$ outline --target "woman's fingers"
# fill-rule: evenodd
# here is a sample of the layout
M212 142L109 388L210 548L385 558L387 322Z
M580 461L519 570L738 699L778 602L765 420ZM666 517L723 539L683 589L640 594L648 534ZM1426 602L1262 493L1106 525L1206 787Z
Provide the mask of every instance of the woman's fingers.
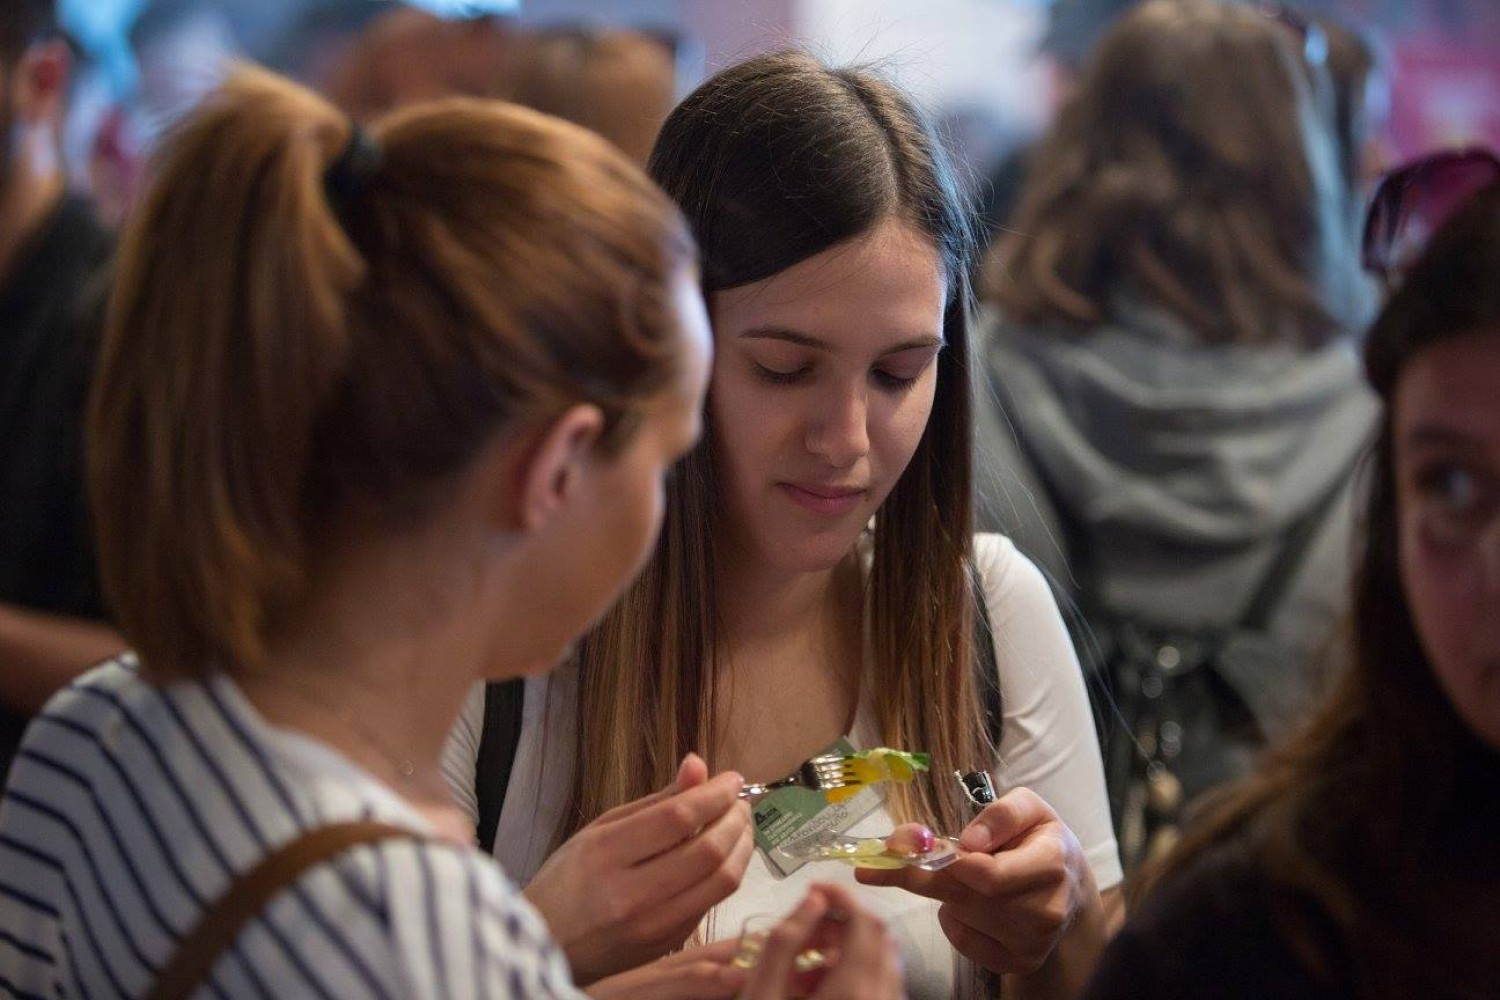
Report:
M691 948L594 984L584 991L596 1000L729 1000L744 985L745 971L735 967L730 963L738 950L738 941L730 939L703 946Z
M821 1000L868 1000L901 995L901 973L898 949L883 921L857 906L852 895L838 887L824 886L831 910L840 915L844 924L837 963L814 995Z
M647 807L662 801L680 792L704 783L708 777L706 763L695 753L690 753L685 756L671 785L664 789L616 807L602 814L595 822L599 824L607 824L634 814Z
M953 905L945 904L938 909L939 925L950 944L961 954L982 967L996 973L1010 973L1023 971L1022 964L1002 943L964 919L963 915Z
M920 893L945 902L994 901L1016 898L1055 886L1066 878L1064 853L1054 838L1041 838L996 855L974 854L960 858L939 873L943 878L933 891Z
M783 1000L787 993L787 983L794 970L795 957L803 949L829 908L826 895L822 888L815 886L810 890L796 909L767 935L744 991L741 995L744 1000Z
M986 806L964 830L959 837L960 844L966 851L993 852L1006 846L1035 826L1058 819L1057 814L1042 798L1026 787L1012 789L995 802Z
M684 937L709 909L726 898L739 886L754 851L754 839L748 822L736 831L732 813L691 843L657 858L631 871L632 881L659 902L643 917L648 933L655 934L685 925ZM731 838L722 846L719 842L723 835ZM702 849L712 845L712 853Z
M610 834L622 846L625 864L636 864L666 852L724 816L739 803L738 795L744 779L734 772L725 772L695 787L676 793L609 824Z

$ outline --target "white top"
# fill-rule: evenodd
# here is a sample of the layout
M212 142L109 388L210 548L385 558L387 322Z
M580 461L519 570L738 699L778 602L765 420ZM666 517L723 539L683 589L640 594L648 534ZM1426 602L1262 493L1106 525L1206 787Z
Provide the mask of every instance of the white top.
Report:
M268 725L225 676L157 688L141 680L129 654L85 675L55 697L28 728L0 805L0 995L29 998L142 996L206 908L228 888L231 878L304 831L342 820L375 819L430 833L429 824L386 786L323 743ZM471 849L430 840L395 839L357 847L308 870L241 933L194 996L228 998L582 998L541 919L492 861Z
M1050 591L1037 568L1002 535L977 535L974 549L994 633L1004 712L1001 748L993 770L997 791L1027 786L1050 803L1082 843L1100 890L1116 886L1123 878L1109 813L1100 753L1080 666ZM574 764L572 737L577 671L564 668L551 677L527 680L521 735L495 842L495 856L523 885L539 870L558 824ZM901 890L856 885L851 867L827 863L809 864L784 880L777 880L758 851L739 890L710 914L704 929L709 940L735 936L747 915L790 911L812 879L851 885L863 904L884 918L903 945L907 991L914 1000L948 1000L955 995L954 952L936 922L937 903ZM473 782L483 719L483 685L469 697L444 753L444 769L461 806L478 822ZM849 739L859 748L880 745L872 709L862 698ZM885 835L895 826L891 815L882 807L851 828L855 834Z

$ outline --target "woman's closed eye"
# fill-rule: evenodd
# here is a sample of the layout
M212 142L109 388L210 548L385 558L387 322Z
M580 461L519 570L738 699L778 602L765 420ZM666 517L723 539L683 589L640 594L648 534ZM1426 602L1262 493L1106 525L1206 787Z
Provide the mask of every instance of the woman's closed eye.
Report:
M756 375L765 382L775 385L793 385L806 380L811 375L812 369L809 365L794 366L790 367L771 366L758 362L754 362L753 366Z
M872 369L872 379L878 387L893 392L903 392L913 387L935 362L938 355L938 350L924 351L907 351L884 361Z
M869 378L876 389L898 395L910 390L932 366L938 354L938 350L924 348L894 353L882 358L869 369ZM760 380L771 385L790 386L804 384L815 380L821 362L804 359L762 357L751 361L753 374Z

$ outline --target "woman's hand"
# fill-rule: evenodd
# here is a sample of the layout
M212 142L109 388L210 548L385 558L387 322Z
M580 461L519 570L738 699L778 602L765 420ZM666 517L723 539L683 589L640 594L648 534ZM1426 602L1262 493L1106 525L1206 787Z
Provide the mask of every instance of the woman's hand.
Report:
M731 964L739 945L737 940L729 939L705 946L686 949L640 967L596 982L584 992L595 1000L730 1000L744 984L746 977L744 970Z
M940 901L939 923L955 949L987 970L1024 976L1042 973L1066 936L1086 939L1067 949L1069 964L1079 964L1081 976L1069 975L1067 970L1045 970L1049 983L1061 971L1063 980L1085 979L1105 940L1103 910L1088 862L1075 836L1046 802L1028 789L1013 790L985 808L961 834L962 857L935 873L912 868L890 870L859 869L855 877L866 885L895 885ZM1023 992L1051 995L1051 989Z
M576 833L549 858L524 892L541 913L570 963L576 981L583 984L651 962L683 943L708 910L736 890L754 849L750 811L737 797L744 779L728 771L708 781L705 763L692 753L684 761L672 788L614 809Z
M769 933L741 996L742 1000L783 1000L790 997L808 997L812 1000L896 1000L903 995L899 949L882 921L858 907L852 894L836 886L815 884L795 911ZM814 946L826 955L829 967L812 974L795 972L795 956Z

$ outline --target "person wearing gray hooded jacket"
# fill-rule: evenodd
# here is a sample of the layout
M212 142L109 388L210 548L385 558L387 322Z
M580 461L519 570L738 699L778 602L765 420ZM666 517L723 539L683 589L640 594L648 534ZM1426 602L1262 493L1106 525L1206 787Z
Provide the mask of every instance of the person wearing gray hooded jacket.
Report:
M1357 461L1373 432L1377 407L1361 381L1354 341L1371 301L1341 211L1345 198L1328 123L1316 100L1321 71L1297 30L1251 7L1203 0L1147 0L1124 15L1108 33L1032 163L1013 231L999 246L986 278L987 388L977 431L981 520L1009 534L1051 577L1062 599L1088 613L1077 632L1082 658L1108 669L1093 641L1102 619L1202 635L1240 625L1272 576L1279 579L1264 623L1280 652L1235 669L1264 738L1275 738L1295 717L1328 670L1346 600L1351 507ZM1193 740L1155 718L1148 731L1132 731L1127 755L1156 765L1159 779ZM1132 862L1169 845L1176 819L1154 845L1149 830L1131 829L1114 772L1110 776L1124 852ZM1137 720L1121 717L1117 676L1098 700L1103 735ZM1170 668L1179 662L1175 645L1155 656Z

